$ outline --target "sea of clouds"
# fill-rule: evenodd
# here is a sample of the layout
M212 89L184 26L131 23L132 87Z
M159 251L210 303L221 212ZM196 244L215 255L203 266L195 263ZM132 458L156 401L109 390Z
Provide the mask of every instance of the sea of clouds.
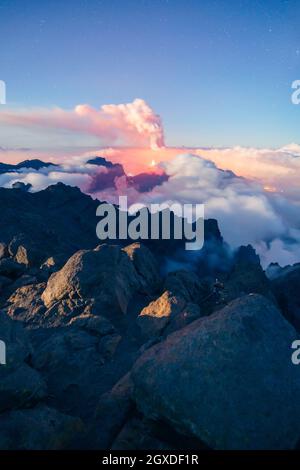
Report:
M266 189L257 177L255 180L236 175L233 171L220 168L212 161L197 154L183 153L159 164L160 170L165 177L156 184L151 181L148 191L140 190L125 173L115 176L111 185L110 168L86 163L87 157L73 157L56 166L45 167L37 171L26 169L0 175L0 186L11 187L13 183L19 181L32 184L32 191L38 191L58 182L80 187L82 191L100 200L118 203L119 195L127 195L129 204L139 201L145 204L169 202L170 204L176 202L182 203L205 204L205 217L218 219L221 232L224 238L233 248L251 243L256 249L265 268L272 262L277 262L282 266L300 261L300 227L299 192L291 186L287 194L282 190ZM272 169L273 156L268 152L267 159ZM293 155L292 165L299 165L298 157ZM264 166L266 161L264 152L262 160ZM277 175L273 174L272 181L276 180ZM143 174L143 180L147 179L147 174ZM105 185L105 177L110 183ZM153 173L148 176L153 180ZM282 184L286 184L286 176Z
M61 157L52 159L59 165L42 168L38 171L25 169L0 175L0 186L9 187L18 180L31 184L34 192L59 181L80 187L82 191L97 199L117 203L119 195L128 195L129 203L142 202L146 204L168 202L204 204L206 217L217 218L224 239L234 248L240 245L252 244L260 255L263 267L274 261L282 265L292 264L300 261L300 145L292 144L277 149L236 147L220 148L177 148L166 146L164 138L164 131L161 119L144 100L137 99L127 104L109 104L96 109L86 104L81 104L70 110L58 108L48 109L6 109L0 113L0 139L9 131L16 136L19 129L39 137L43 134L48 138L52 131L58 131L57 137L63 139L62 131L68 132L68 137L91 136L99 138L99 152L93 153L82 151L78 157ZM113 168L89 164L87 160L94 154L102 156L115 163ZM9 161L16 151L3 145L0 153ZM20 152L28 157L28 149ZM20 150L22 142L18 141ZM58 144L56 148L62 150Z

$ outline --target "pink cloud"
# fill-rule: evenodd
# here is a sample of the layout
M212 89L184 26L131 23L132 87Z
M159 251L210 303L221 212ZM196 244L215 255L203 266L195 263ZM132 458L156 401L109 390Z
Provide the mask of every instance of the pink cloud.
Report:
M64 110L60 108L47 109L19 110L11 110L0 112L0 122L5 124L33 129L33 128L49 130L53 129L62 130L95 136L100 138L102 145L125 145L147 147L156 149L164 146L164 139L162 123L160 118L144 100L136 98L133 102L125 104L113 105L115 104L103 105L100 109L96 109L86 104L77 105L73 110Z

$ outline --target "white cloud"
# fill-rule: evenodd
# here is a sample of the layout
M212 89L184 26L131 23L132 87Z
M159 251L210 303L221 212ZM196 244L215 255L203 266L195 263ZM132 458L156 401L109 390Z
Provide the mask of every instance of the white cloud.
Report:
M180 154L171 160L161 163L161 166L170 179L147 193L139 193L133 186L128 186L126 177L117 177L115 181L115 188L107 188L91 196L117 204L119 195L127 194L130 204L138 201L146 204L167 202L194 203L205 203L205 216L218 219L221 232L225 240L233 247L249 243L255 246L265 267L270 262L278 261L283 265L300 261L300 213L298 204L286 197L284 193L279 193L266 192L260 182L238 177L231 171L220 169L211 161L192 154ZM14 182L19 181L32 184L35 190L39 190L59 181L79 187L87 193L96 172L106 172L105 168L86 164L86 158L74 157L64 161L59 167L43 168L38 172L27 169L19 172L0 175L0 185L10 187Z

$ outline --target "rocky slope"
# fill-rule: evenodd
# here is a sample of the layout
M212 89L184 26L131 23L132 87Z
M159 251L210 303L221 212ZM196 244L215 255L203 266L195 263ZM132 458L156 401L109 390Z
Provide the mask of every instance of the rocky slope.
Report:
M0 365L0 449L64 449L68 448L137 449L288 449L296 447L300 436L300 373L291 361L291 344L297 337L299 301L297 294L299 266L266 276L252 247L242 247L230 258L215 220L206 221L206 244L199 255L187 258L179 240L148 242L100 243L96 236L96 209L99 203L74 188L59 184L37 193L24 192L20 189L0 189L0 339L6 343L7 365Z

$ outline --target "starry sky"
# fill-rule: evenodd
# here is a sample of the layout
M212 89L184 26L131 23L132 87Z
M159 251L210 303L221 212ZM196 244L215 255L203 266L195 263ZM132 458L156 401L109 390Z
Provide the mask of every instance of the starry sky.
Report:
M136 98L144 99L162 118L167 146L234 146L277 147L294 142L299 143L300 106L291 104L291 83L300 77L300 0L242 0L64 0L0 0L0 79L5 80L7 87L7 109L51 108L57 106L63 109L71 109L83 102L97 109L104 104L130 103ZM16 133L14 128L5 128L0 135L0 146L29 145L36 137L27 130L27 138L22 141L23 132Z

